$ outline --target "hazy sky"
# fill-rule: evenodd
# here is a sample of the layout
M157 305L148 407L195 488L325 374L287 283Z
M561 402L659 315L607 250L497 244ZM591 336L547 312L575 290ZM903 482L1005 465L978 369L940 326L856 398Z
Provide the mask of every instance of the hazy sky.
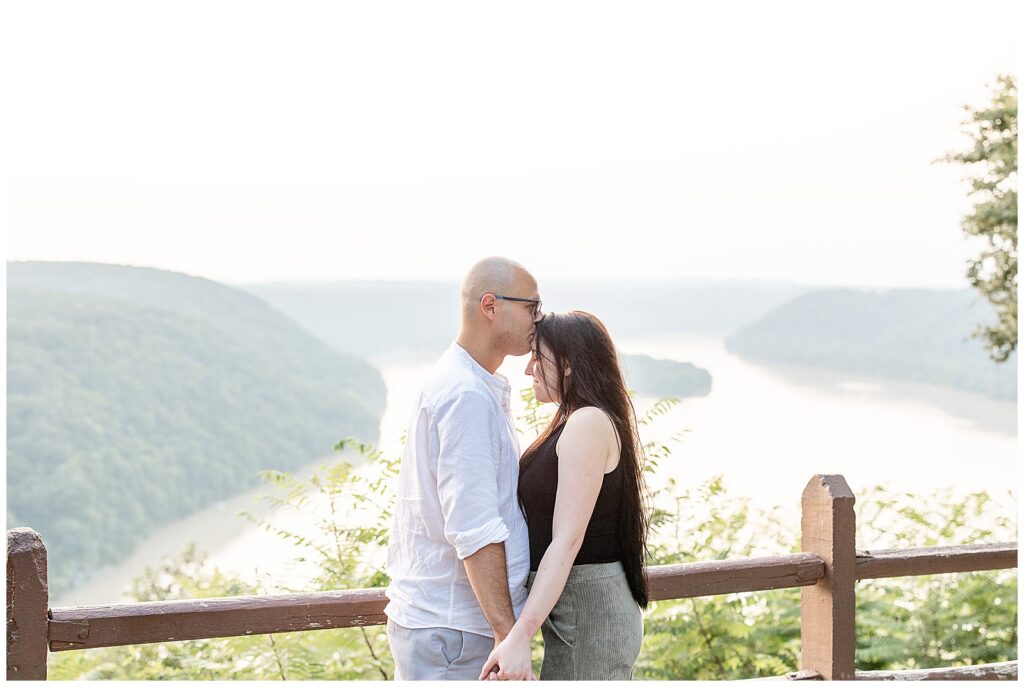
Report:
M931 161L965 144L960 129L964 103L984 104L995 73L1015 71L1018 12L1013 2L490 3L192 2L7 3L0 31L2 214L9 260L85 260L153 266L229 281L367 278L455 280L478 257L497 253L520 259L540 277L770 278L829 284L961 287L969 248L958 225L968 207L962 169Z

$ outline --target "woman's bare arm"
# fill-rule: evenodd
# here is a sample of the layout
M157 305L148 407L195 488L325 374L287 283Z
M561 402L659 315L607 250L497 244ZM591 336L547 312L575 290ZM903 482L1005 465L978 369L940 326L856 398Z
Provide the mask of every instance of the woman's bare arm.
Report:
M615 430L607 415L598 408L588 407L572 413L558 443L558 484L553 521L552 541L542 558L526 604L516 624L523 623L523 631L532 636L539 628L559 598L582 543L601 488L609 455L616 447Z
M615 429L607 415L600 409L589 407L574 412L568 419L557 446L559 460L557 489L553 521L552 541L542 558L525 606L503 645L496 648L485 664L482 677L490 673L492 666L515 665L517 670L524 660L529 663L529 641L543 623L561 595L570 571L580 548L600 491L609 457L617 448Z

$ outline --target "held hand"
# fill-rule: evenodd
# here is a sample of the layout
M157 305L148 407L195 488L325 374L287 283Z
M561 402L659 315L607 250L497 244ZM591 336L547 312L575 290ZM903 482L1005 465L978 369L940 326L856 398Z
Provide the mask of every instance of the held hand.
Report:
M521 636L514 631L509 636L495 646L484 665L479 678L483 680L528 680L533 679L531 660L530 638Z
M486 680L493 681L498 681L497 672L497 665L492 670L492 672L488 674ZM539 681L537 674L531 671L530 675L527 679L527 681Z

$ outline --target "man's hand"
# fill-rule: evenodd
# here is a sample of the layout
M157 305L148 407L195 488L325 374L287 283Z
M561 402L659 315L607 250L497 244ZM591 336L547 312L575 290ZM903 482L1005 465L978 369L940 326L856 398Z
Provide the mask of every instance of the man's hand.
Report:
M505 640L497 644L485 663L479 677L482 680L528 680L533 679L530 640L524 633L516 632L514 628Z

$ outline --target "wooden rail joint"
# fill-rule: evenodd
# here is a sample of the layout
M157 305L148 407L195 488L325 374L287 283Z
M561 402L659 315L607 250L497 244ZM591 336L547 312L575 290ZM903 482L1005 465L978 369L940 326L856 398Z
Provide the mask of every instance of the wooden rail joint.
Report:
M90 626L88 620L76 621L67 621L50 619L48 623L48 640L51 646L56 643L73 646L77 645L77 648L83 648L89 637Z

